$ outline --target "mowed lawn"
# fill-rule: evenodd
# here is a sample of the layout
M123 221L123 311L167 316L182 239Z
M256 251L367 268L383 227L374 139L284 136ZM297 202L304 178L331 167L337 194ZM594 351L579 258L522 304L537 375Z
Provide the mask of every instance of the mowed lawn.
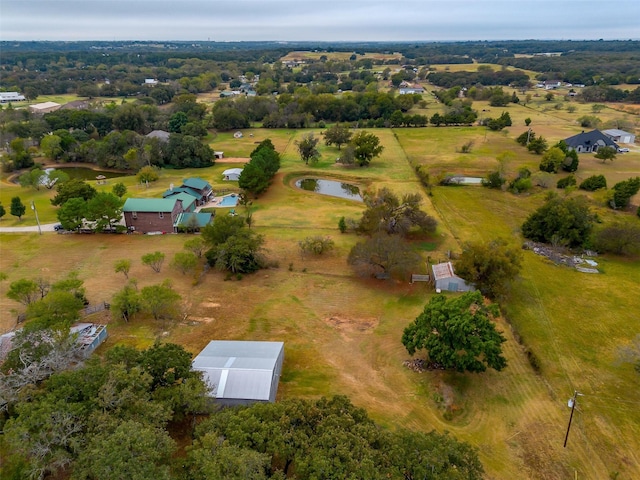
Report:
M229 134L218 135L210 145L228 156L248 156L257 142L269 137L283 155L282 167L268 192L256 200L253 228L265 236L267 255L274 267L237 280L225 280L225 274L210 271L199 284L168 265L185 240L185 236L36 235L0 234L0 270L9 277L0 283L0 316L5 330L15 317L10 310L21 308L4 296L11 280L42 276L55 281L75 269L84 280L91 303L107 300L125 284L124 275L113 272L113 263L122 257L133 260L132 276L142 287L170 278L184 300L184 317L172 325L140 318L128 324L111 319L109 340L103 350L120 342L144 348L157 338L179 343L195 354L211 339L281 340L285 341L285 365L278 398L345 394L386 427L405 426L413 429L448 431L478 447L489 478L574 478L606 478L618 471L621 478L640 478L640 424L637 389L638 378L629 365L617 364L617 348L639 331L640 295L632 295L640 283L640 262L612 258L600 258L604 274L586 275L551 265L529 252L525 252L524 271L504 309L511 325L503 318L497 323L507 339L504 349L509 365L504 371L470 375L437 372L417 373L401 365L409 358L400 341L403 330L420 312L433 293L427 285L357 279L345 263L348 251L360 238L351 233L340 234L336 225L341 216L358 219L363 205L294 189L291 182L303 176L334 178L372 190L385 186L399 193L422 192L425 210L441 220L434 242L439 248L429 255L443 258L446 250L459 251L462 241L503 237L520 245L519 225L544 199L544 191L524 197L477 187L437 187L429 198L418 182L408 161L429 164L435 171L483 175L498 165L494 157L504 149L521 149L509 135L476 128L430 128L424 129L372 130L386 146L382 156L366 168L344 168L334 163L339 150L322 146L319 164L306 166L297 155L295 141L314 130L287 131L244 130L245 138L236 140ZM160 182L147 189L128 179L132 196L155 196L185 176L198 175L221 186L234 186L217 178L225 167L221 162L209 170L163 171ZM301 257L297 242L309 235L331 235L337 250L324 258ZM582 392L567 449L562 448L569 411L565 404L575 388ZM141 264L140 256L158 249L168 257L159 275ZM541 373L536 375L512 328L540 361ZM540 158L524 152L508 168L514 172L522 165L536 165ZM475 143L471 154L458 154L455 149L470 139Z
M540 438L539 451L535 458L523 451L524 458L555 474L533 478L566 478L574 469L587 478L604 478L607 472L620 471L622 478L635 478L639 473L640 413L637 389L638 378L631 366L620 362L619 349L640 332L640 294L640 260L598 257L599 267L603 273L598 275L583 274L568 268L556 266L527 250L524 254L524 268L520 280L514 284L512 295L503 307L514 330L521 337L524 347L532 351L541 364L541 375L535 378L544 382L545 400L539 404L535 397L542 393L532 388L535 383L528 380L513 386L509 403L517 398L531 405L521 413L520 427L528 424ZM543 201L543 192L527 199L506 193L469 188L441 187L435 190L433 200L455 236L461 239L486 241L498 237L509 239L516 245L521 241L517 229L530 211ZM568 413L566 402L575 389L585 395L579 398L580 411L574 419L570 441L566 450L562 448ZM531 430L527 427L517 434L527 446Z

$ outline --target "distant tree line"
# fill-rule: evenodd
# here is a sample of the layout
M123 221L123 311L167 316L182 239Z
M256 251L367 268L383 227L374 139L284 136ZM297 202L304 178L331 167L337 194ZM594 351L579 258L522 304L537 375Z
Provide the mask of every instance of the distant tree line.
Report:
M207 135L206 106L197 102L194 95L186 94L174 97L170 109L161 111L157 106L140 103L128 103L118 106L112 103L104 107L96 106L85 109L61 109L41 117L32 115L25 110L3 109L0 113L0 136L10 144L9 157L2 165L5 171L33 166L32 155L27 146L39 144L43 155L53 162L86 162L105 167L136 171L144 165L170 166L176 168L209 166L213 164L213 152L208 145L202 143L200 139ZM144 136L155 129L170 131L168 141Z
M314 94L305 89L292 94L281 94L277 99L257 97L224 100L216 103L213 109L213 127L222 130L241 128L251 122L261 122L264 128L301 128L310 126L314 122L346 122L373 121L380 124L371 126L387 126L386 122L397 112L405 114L422 99L420 95L398 95L380 92L348 93L339 97L329 93Z
M635 84L640 84L640 55L637 42L618 42L612 43L606 42L599 46L596 41L586 45L592 48L586 51L547 50L548 51L563 52L561 56L504 57L497 60L500 64L513 66L520 69L545 72L537 76L538 80L559 80L574 84L592 85L596 84L607 85L616 85L624 83ZM607 43L611 50L603 51L597 48L607 48Z
M526 87L530 82L529 76L524 72L520 70L503 70L495 71L489 67L480 68L476 71L442 72L430 72L427 77L430 83L443 88L450 88L456 86L465 87L469 88L476 85L489 86L496 86L494 85Z

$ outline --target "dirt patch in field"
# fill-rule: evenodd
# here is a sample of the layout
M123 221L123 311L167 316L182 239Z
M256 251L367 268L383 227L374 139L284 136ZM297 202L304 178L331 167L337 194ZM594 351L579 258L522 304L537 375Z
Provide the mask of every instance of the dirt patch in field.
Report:
M215 320L214 313L218 313L220 308L222 306L221 303L214 301L205 301L200 303L200 307L198 310L199 315L189 315L189 322L191 325L195 325L204 323L208 324ZM215 312L216 309L218 312Z
M519 436L519 441L521 448L521 457L529 472L529 478L536 479L552 480L569 478L571 473L566 467L567 459L557 452L557 449L550 444L549 433L556 426L549 424L534 423L525 426Z
M216 160L217 165L218 164L233 163L248 163L250 160L250 158L240 157L224 157L224 158Z
M202 307L207 308L218 308L222 305L220 303L214 302L203 302L201 305Z
M365 318L347 318L335 315L324 319L326 323L340 331L345 332L371 332L378 324L378 319L373 317Z

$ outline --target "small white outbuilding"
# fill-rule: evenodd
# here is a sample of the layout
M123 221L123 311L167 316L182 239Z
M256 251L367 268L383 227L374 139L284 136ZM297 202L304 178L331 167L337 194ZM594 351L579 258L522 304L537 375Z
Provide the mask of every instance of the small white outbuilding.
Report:
M475 287L471 284L467 283L464 279L455 275L452 263L450 262L444 262L438 264L432 265L432 269L434 286L437 291L457 291L461 292L474 291Z
M225 181L238 181L241 174L243 170L242 168L232 168L224 171L222 174Z
M218 403L225 405L243 405L258 402L275 402L284 359L284 342L250 341L211 341L193 360L193 369L203 372L205 381L211 388L209 396L214 397Z

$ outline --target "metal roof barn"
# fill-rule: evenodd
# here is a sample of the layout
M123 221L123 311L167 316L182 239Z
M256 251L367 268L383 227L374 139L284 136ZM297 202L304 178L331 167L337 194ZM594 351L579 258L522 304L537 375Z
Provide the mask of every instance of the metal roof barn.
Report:
M226 405L250 404L256 402L275 402L284 356L284 342L238 341L212 341L193 359L193 369L204 373L204 379L212 388L209 395L216 398L217 402Z

